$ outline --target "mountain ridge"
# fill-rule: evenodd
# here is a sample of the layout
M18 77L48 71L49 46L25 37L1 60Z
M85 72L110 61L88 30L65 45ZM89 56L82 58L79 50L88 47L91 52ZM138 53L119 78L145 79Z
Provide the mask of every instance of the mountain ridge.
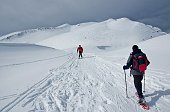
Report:
M72 48L80 44L84 46L94 45L95 46L112 46L113 49L120 45L120 44L124 47L125 47L134 43L136 43L152 38L162 35L165 35L166 33L161 31L161 29L154 27L150 25L146 25L143 23L133 21L127 18L113 19L112 18L101 22L94 22L82 23L75 25L64 24L56 27L52 27L46 28L45 27L34 29L27 30L19 32L15 32L1 37L0 43L28 43L41 45L58 49L67 49ZM121 42L119 42L120 37L121 38ZM68 44L68 43L72 43L73 44Z

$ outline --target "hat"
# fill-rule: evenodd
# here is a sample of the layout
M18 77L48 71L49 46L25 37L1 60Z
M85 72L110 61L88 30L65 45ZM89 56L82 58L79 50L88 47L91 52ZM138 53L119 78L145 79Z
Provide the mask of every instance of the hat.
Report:
M138 49L138 46L137 45L133 45L132 50L133 48L133 51Z

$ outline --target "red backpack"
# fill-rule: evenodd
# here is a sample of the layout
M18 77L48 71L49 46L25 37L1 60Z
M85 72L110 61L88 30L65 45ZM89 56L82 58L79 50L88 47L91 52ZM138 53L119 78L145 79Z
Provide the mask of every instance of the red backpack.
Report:
M143 53L139 53L134 55L133 56L133 69L139 72L144 72L147 68L148 62L145 54Z

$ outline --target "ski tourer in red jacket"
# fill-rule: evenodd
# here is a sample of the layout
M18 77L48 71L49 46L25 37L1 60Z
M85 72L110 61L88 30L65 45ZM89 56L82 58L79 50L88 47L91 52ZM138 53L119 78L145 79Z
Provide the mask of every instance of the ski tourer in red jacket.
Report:
M81 57L82 59L83 55L82 57L83 49L80 44L79 47L77 49L77 53L79 53L79 59Z

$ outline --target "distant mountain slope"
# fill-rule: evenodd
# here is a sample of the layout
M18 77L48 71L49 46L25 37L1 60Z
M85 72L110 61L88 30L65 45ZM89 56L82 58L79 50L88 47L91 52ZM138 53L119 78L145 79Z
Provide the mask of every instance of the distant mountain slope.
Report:
M1 37L0 40L1 38L1 42L16 43L35 43L50 37L58 34L70 31L70 26L68 25L62 25L61 27L57 27L45 28L32 29L19 32L15 32Z
M155 37L166 34L166 33L162 32L159 28L153 27L149 25L145 25L145 24L129 20L130 19L124 18L116 19L118 20L111 19L101 22L96 22L84 23L76 25L70 25L66 24L58 27L52 28L42 28L38 29L28 30L22 32L18 32L13 34L1 37L1 41L0 42L7 43L5 42L20 43L32 43L36 44L55 48L60 49L67 49L75 47L80 44L84 46L94 46L99 48L103 46L109 46L113 49L118 48L125 47L131 44L136 43Z
M100 47L105 46L109 46L113 49L118 48L125 47L131 44L136 43L158 36L165 34L166 33L161 32L161 30L160 29L137 22L132 21L126 18L116 20L110 19L106 21L94 24L84 27L77 29L73 31L58 35L42 41L37 44L47 46L59 49L66 49L74 47L78 45L78 44L82 44L84 46L98 46Z
M27 30L23 31L14 32L7 35L5 35L1 37L0 38L0 42L7 43L35 43L51 37L54 36L59 35L63 33L69 32L75 29L89 25L94 24L91 22L87 23L84 23L76 25L72 25L72 26L68 24L64 24L60 26L56 27L47 27L49 28L44 27L40 28Z

